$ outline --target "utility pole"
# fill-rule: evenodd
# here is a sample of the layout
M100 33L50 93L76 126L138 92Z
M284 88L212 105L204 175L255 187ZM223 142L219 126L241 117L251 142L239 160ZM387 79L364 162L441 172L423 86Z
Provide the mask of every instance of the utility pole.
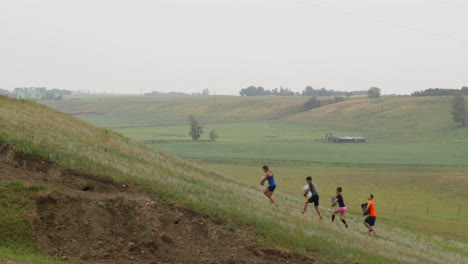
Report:
M380 97L381 109L381 116L383 119L383 101L382 97Z

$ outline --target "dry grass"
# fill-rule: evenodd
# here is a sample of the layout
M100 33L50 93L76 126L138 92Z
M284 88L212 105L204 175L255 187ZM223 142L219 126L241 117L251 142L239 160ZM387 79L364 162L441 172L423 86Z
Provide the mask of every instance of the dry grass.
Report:
M37 104L0 97L0 138L8 142L18 149L48 157L62 164L121 179L133 179L147 186L149 190L171 197L184 205L205 211L214 217L226 221L255 225L259 233L259 243L275 244L290 248L297 252L323 258L325 262L340 259L347 261L359 261L365 263L467 263L467 245L435 237L431 237L386 226L380 226L383 237L372 237L362 230L361 218L349 217L350 228L345 230L339 222L331 223L326 219L320 220L302 215L297 207L302 201L281 193L275 194L282 205L277 208L269 204L258 187L244 184L220 174L215 173L164 153L135 142L115 133L93 127L79 120Z

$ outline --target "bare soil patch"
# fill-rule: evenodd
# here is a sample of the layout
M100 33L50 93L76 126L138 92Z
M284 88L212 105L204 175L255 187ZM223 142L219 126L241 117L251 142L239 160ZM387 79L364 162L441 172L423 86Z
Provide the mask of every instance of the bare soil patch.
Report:
M0 181L21 181L27 184L44 184L48 191L36 199L35 211L31 217L34 238L38 245L49 253L74 263L231 263L314 263L313 259L292 254L287 249L259 247L254 244L248 227L237 228L233 230L218 224L208 216L202 213L177 206L163 203L141 191L133 182L117 182L111 179L60 166L54 163L35 156L18 153L10 148L7 144L0 143Z

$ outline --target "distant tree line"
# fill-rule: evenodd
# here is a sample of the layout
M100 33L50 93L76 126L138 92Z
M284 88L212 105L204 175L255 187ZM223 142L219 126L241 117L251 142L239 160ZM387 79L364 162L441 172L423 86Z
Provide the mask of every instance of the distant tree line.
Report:
M260 86L258 87L253 86L249 86L249 87L244 88L238 93L242 96L270 96L268 95L277 96L293 96L296 94L288 88L284 88L282 87L271 90L264 89L264 88Z
M366 95L367 95L367 91L365 90L351 91L342 91L328 90L324 88L316 89L315 89L310 86L306 86L304 90L302 91L301 95L304 96L336 96L340 97L344 96L349 97L355 95L359 96Z
M354 95L367 95L368 91L366 90L349 92L345 91L340 91L328 90L324 88L319 89L315 89L310 86L305 87L305 89L301 92L294 92L288 88L282 88L284 87L277 88L270 90L266 89L261 86L255 87L257 86L250 86L240 90L239 94L242 96L346 96L348 97Z
M457 94L461 94L467 96L468 96L468 87L465 86L460 89L454 89L436 88L432 88L420 91L418 91L411 93L411 96L453 96Z

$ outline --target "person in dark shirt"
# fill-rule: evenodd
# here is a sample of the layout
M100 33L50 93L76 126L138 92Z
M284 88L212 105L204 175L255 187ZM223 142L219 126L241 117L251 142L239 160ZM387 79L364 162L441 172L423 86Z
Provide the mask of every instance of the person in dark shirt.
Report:
M265 174L261 179L261 180L260 184L263 186L265 181L268 181L269 186L264 190L264 193L270 201L272 203L276 205L277 205L276 201L275 200L272 196L274 191L276 187L276 183L275 182L273 173L270 171L267 165L264 165L262 168Z
M307 176L306 180L308 184L308 189L304 189L304 197L308 198L305 203L304 208L302 212L303 214L305 213L309 203L314 203L314 206L320 218L321 219L322 219L322 215L319 206L319 196L317 187L313 181L311 176ZM309 191L312 195L309 199L308 196Z
M332 203L332 206L335 206L336 203L338 203L338 208L333 212L332 217L332 222L333 222L335 218L335 214L340 213L340 217L341 221L345 226L347 229L348 227L348 226L344 218L345 218L345 214L347 210L346 206L345 206L343 197L341 193L342 193L342 187L337 187L336 192L337 195Z

